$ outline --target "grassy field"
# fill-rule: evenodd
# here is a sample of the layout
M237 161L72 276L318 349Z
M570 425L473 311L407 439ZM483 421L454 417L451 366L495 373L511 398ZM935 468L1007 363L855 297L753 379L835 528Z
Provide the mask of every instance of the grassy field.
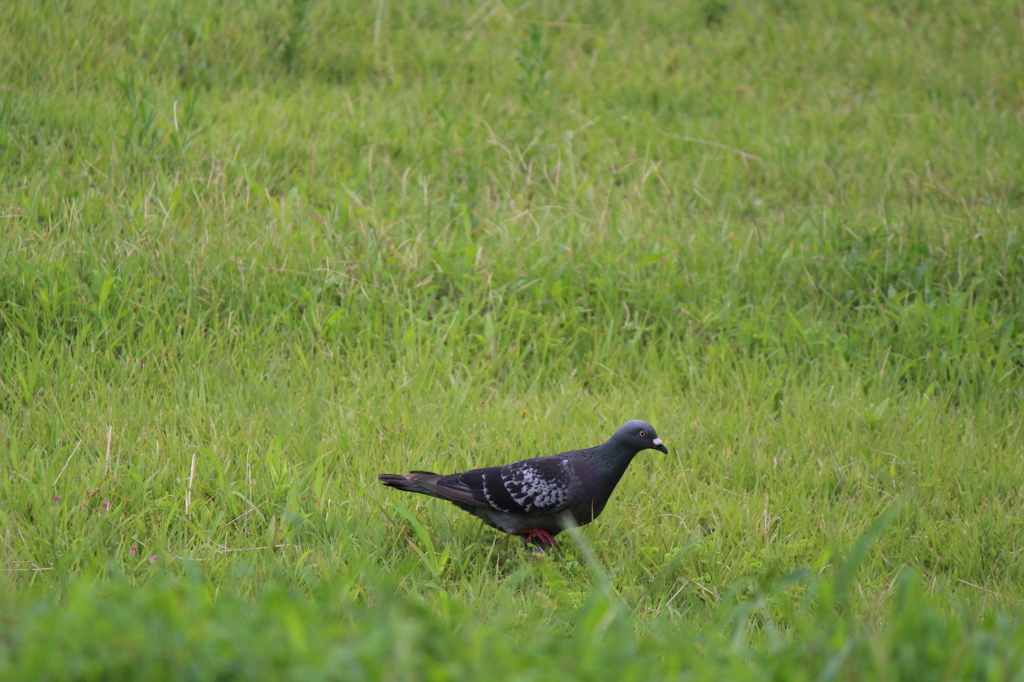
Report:
M0 21L0 677L7 679L1021 679L1024 638L1017 630L1024 593L1024 469L1021 403L1024 381L1024 5L996 0L975 3L770 0L521 1L175 0L12 0ZM629 417L651 420L671 451L639 455L601 518L541 557L445 503L380 487L375 474L419 468L452 471L597 444Z

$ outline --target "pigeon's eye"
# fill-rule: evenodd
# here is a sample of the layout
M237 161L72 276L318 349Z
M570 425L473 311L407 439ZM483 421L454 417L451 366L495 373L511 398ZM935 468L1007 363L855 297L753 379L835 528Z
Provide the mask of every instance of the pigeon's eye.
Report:
M638 432L638 436L641 438L646 438L647 434L645 430L641 430Z

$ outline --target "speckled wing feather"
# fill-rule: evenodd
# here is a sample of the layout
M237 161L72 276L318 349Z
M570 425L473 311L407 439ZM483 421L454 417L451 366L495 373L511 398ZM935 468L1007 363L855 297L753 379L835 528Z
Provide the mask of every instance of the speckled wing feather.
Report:
M446 489L471 494L482 506L498 511L517 515L530 516L552 513L565 507L570 501L570 490L573 479L570 468L569 453L565 454L524 460L503 466L478 469L439 478L435 485L437 491L443 494Z

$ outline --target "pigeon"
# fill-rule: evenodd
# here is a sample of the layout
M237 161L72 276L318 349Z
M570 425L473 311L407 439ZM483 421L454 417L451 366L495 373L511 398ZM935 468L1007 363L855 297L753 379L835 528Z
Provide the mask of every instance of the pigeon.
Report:
M506 465L483 468L447 475L417 470L403 475L381 474L377 477L384 485L449 501L479 518L487 525L509 534L523 536L525 545L532 543L540 548L557 544L554 537L568 527L584 525L594 520L603 510L616 485L635 456L644 449L655 449L667 454L667 449L651 424L641 420L630 420L620 427L609 440L595 447L517 461Z

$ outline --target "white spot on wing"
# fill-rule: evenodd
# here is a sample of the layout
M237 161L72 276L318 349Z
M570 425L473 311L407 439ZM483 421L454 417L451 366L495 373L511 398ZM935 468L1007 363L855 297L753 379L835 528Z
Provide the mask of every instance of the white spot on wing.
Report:
M485 475L481 477L482 485L482 489L486 500L490 507L500 511L508 513L509 510L497 505L488 490L487 481L487 476Z
M524 509L527 514L538 513L563 504L567 494L566 485L568 481L568 460L563 460L546 476L542 469L531 463L522 462L511 465L503 472L502 479L506 489L514 501Z

